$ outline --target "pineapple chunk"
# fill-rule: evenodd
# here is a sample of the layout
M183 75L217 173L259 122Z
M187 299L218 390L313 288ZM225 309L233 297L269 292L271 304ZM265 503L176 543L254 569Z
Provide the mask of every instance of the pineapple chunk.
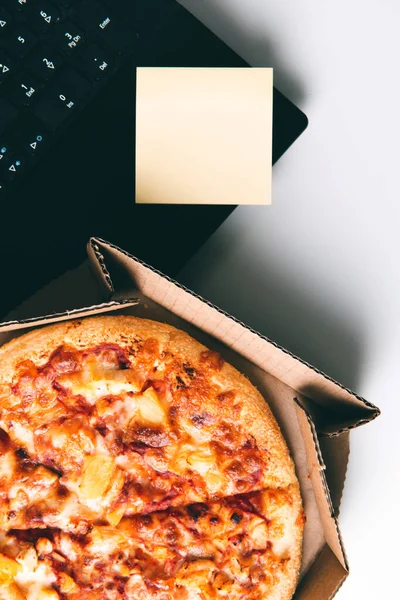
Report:
M120 576L125 577L129 577L130 573L130 569L127 565L121 564L117 566L117 570L118 570Z
M98 365L95 360L90 364L86 365L84 370L61 375L57 378L57 382L71 391L75 395L83 395L91 404L95 404L98 399L108 395L113 395L117 396L126 392L139 392L141 388L141 383L137 374L131 369L118 370L114 368L104 368Z
M60 572L58 578L58 582L60 587L60 591L64 594L67 594L78 590L78 587L74 580L68 575L66 573Z
M140 396L136 398L138 405L139 413L143 420L156 425L159 425L166 421L166 416L163 408L160 403L157 395L154 389L150 387Z
M8 557L3 554L0 554L0 584L5 584L12 583L17 575L21 567L18 562Z
M220 491L222 487L223 487L225 482L224 477L220 473L208 472L206 478L206 482L210 491L213 493Z
M21 550L18 554L16 558L19 563L23 566L24 570L28 569L28 570L32 572L36 571L38 564L38 558L37 553L34 547L29 545L30 546L24 545Z
M60 598L57 592L53 589L47 588L49 589L43 589L38 592L36 596L36 600L59 600Z
M0 600L26 600L25 596L20 590L17 585L13 583L9 585L5 585L1 584L1 579L0 582Z
M203 477L208 487L212 493L218 492L223 485L224 481L222 476L219 472L215 457L214 456L208 445L204 445L194 452L189 453L186 458L186 462L189 467L198 473ZM182 460L180 460L180 461L182 465Z
M126 543L126 539L123 533L112 528L101 526L97 527L94 527L90 535L90 542L87 547L89 552L94 555L109 555L117 551L117 550L122 551L124 546Z
M83 475L80 487L80 491L83 497L88 500L93 500L101 497L108 491L115 468L114 462L112 458L105 455L88 455L85 459Z
M36 547L37 551L40 555L45 555L50 554L53 550L53 545L51 541L49 539L45 538L39 538L36 543Z
M189 466L203 476L207 476L210 470L212 470L216 465L216 461L212 453L209 448L206 446L190 453L187 457L186 460Z
M254 519L249 528L248 532L253 542L255 549L263 550L266 548L268 540L268 533L267 526L264 520L260 519Z
M110 525L114 526L114 527L118 525L124 515L125 509L124 507L121 507L108 514L106 518Z
M158 560L163 561L167 559L168 557L168 552L167 548L160 546L156 546L153 551L152 556Z

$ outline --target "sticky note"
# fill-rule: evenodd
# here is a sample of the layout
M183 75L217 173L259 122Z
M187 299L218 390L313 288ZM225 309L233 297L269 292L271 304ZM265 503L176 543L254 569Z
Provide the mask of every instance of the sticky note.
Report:
M173 204L262 205L271 203L273 70L268 68L178 68L138 67L137 72L136 122L136 204Z

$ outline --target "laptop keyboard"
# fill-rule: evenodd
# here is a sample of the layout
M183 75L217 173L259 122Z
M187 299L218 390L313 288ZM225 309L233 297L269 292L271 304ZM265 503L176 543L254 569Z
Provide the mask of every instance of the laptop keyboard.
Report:
M119 5L117 15L115 9L118 2L102 0L0 0L0 195L4 195L21 180L88 103L92 101L112 75L119 69L133 52L135 41L135 33L127 23Z

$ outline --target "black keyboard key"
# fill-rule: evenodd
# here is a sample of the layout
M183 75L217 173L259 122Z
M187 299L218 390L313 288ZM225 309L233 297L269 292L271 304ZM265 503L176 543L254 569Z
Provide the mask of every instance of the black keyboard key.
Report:
M82 30L71 20L67 20L58 27L55 35L52 41L63 54L70 55L76 54L78 49L82 47L85 41L84 34Z
M0 145L0 169L3 162L1 161L8 159L9 155L10 157L11 150L10 145L9 147L8 143L3 143L3 141Z
M21 73L13 79L8 87L8 96L13 102L22 106L28 106L35 100L36 100L39 87L37 83L30 75Z
M14 106L4 97L0 97L0 134L4 132L8 127L18 116L18 112Z
M110 52L105 51L103 48L96 44L92 44L87 47L79 61L80 68L84 70L92 80L100 80L111 71L112 59Z
M13 154L7 159L6 159L3 165L3 172L2 176L6 180L12 181L16 179L21 177L26 165L26 161L25 157L21 154Z
M91 89L90 83L80 74L70 67L67 67L56 75L51 81L47 89L42 91L41 97L38 102L33 111L35 115L54 130L66 120L74 110L81 105L89 94Z
M35 34L24 24L22 24L13 27L6 38L7 52L19 58L23 58L29 55L36 44L37 38Z
M60 11L56 8L47 0L40 0L40 1L28 6L26 13L29 24L34 30L41 34L46 33L51 30L51 28L59 22L61 16Z
M36 156L43 152L47 144L49 135L47 131L43 126L41 122L32 116L30 116L19 128L19 132L16 138L16 146L25 154L33 156Z
M120 21L113 18L111 22L103 30L100 26L96 31L100 39L113 49L117 54L121 55L128 52L133 49L135 39L133 31Z
M16 13L20 12L18 13L24 12L26 8L35 2L37 1L35 0L1 0L1 3L6 6L6 8L12 12Z
M83 0L56 0L57 4L60 5L65 8L73 8L79 5L82 1Z
M121 20L110 13L109 9L103 6L94 0L84 0L79 9L77 18L81 21L91 30L95 33L116 52L120 54L133 47L134 41L134 34Z
M28 1L24 0L2 0L2 4L6 6L7 9L14 12L21 11L25 8L29 0Z
M9 30L10 24L12 21L12 17L10 13L2 6L0 6L0 39L3 39L4 34Z
M3 83L9 76L11 74L14 72L15 66L13 62L4 54L0 53L0 83Z
M77 17L79 21L83 23L87 28L91 29L95 29L101 25L105 26L109 23L111 19L111 15L109 9L95 0L82 0L79 8Z
M64 59L56 51L51 48L41 46L38 50L34 51L31 58L29 59L28 66L29 71L36 77L46 80L50 79L62 65Z
M24 150L31 155L35 156L41 152L42 152L46 145L44 135L38 134L28 137L27 140L23 146L23 150Z

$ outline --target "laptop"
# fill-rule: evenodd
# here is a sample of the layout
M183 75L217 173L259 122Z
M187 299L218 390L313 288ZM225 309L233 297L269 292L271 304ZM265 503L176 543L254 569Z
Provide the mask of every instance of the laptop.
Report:
M174 0L0 0L0 156L1 234L0 238L2 293L0 303L0 316L58 275L80 264L85 258L85 247L89 236L95 235L111 241L171 276L176 274L235 208L224 206L150 206L134 204L135 66L249 66L241 58ZM307 117L278 91L274 90L273 159L275 163L307 126Z

